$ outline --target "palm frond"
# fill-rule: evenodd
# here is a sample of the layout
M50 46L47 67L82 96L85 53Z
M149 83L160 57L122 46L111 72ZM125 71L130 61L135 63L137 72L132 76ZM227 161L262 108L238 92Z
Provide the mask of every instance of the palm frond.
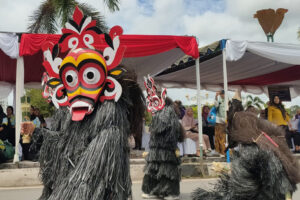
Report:
M252 101L254 100L252 96L251 95L247 95L246 99Z
M28 32L33 33L56 33L58 29L57 30L56 16L56 12L55 7L52 1L51 0L47 0L42 3L37 10L34 11L33 15L29 17L29 19L30 23L27 29L28 29Z
M84 15L91 16L93 20L96 20L97 24L96 24L98 28L104 32L108 33L108 28L103 16L95 9L87 4L83 3L78 4L78 6L82 11L83 11Z
M255 107L259 109L260 111L262 108L262 107L260 103L255 103L255 105L254 103Z
M256 102L261 103L259 104L264 104L265 102L258 97L255 97L254 100Z
M120 1L118 0L103 0L105 4L106 4L110 11L114 12L115 11L119 11L119 7Z
M76 5L79 4L74 0L52 0L56 3L55 4L58 16L60 16L60 23L61 27L63 27L67 21L71 18Z

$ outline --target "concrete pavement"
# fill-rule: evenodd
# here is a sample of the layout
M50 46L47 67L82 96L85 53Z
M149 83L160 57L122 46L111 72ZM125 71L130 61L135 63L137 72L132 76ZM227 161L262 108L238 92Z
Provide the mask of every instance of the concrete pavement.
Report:
M39 187L7 188L0 188L0 195L1 199L10 200L36 200L40 196L42 191L42 187L38 186ZM191 200L190 194L198 187L205 188L203 189L208 189L212 188L212 184L218 179L186 179L181 182L181 199L184 200ZM142 195L141 188L141 181L137 181L139 182L133 182L133 200L141 200L141 193ZM293 200L297 200L300 199L300 191L298 191L293 195ZM298 185L299 189L300 185Z
M38 176L39 172L39 163L31 162L27 161L23 161L17 164L9 163L5 163L0 165L0 187L24 187L42 185ZM217 177L216 171L212 170L214 160L215 161L224 161L224 158L211 158L201 161L197 158L182 158L182 162L181 166L182 170L182 177L186 178L195 177L207 178L212 177ZM130 159L130 172L132 181L141 181L144 176L143 170L145 165L145 159ZM224 162L223 163L224 165L228 165Z

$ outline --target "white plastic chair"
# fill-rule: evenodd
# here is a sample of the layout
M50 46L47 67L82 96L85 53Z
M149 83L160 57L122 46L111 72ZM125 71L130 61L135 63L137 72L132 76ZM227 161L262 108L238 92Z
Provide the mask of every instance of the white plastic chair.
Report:
M197 147L196 142L189 138L186 138L183 143L183 149L184 155L193 155L197 153Z

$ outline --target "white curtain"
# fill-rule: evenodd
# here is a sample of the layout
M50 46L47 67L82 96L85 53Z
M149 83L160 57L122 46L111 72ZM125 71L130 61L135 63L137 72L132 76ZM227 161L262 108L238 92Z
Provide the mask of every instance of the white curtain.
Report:
M290 44L273 43L263 42L241 41L227 40L226 45L226 59L229 61L236 61L243 57L243 56L246 51L246 50L257 55L276 61L283 63L289 64L296 65L300 64L300 45Z
M7 98L9 94L10 94L13 89L13 85L9 83L0 81L0 99L2 99Z
M19 54L19 50L18 37L15 33L0 33L0 48L5 54L14 59L18 58Z

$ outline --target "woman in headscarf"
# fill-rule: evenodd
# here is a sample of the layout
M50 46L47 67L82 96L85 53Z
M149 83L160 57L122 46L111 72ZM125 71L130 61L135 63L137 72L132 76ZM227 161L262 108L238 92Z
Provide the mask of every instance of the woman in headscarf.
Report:
M285 131L286 135L285 135L287 143L290 149L292 149L292 141L291 143L292 134L289 130L289 126L290 126L289 122L290 120L289 116L284 107L279 97L280 96L274 96L272 100L271 98L270 106L268 108L268 121L269 121L277 125L282 127Z
M187 108L186 112L182 120L182 125L186 132L185 133L185 138L189 138L196 142L197 150L197 156L200 156L199 139L198 131L198 127L197 120L194 119L193 114L193 110L190 106L189 108ZM207 135L203 135L203 149L206 151L211 150L210 141L209 143L209 138Z

